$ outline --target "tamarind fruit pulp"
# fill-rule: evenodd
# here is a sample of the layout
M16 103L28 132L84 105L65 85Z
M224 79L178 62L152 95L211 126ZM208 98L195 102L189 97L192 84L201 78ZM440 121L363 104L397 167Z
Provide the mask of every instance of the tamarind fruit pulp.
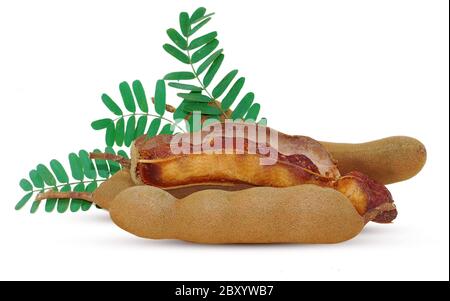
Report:
M389 184L402 181L410 178L416 175L423 167L426 161L427 156L425 147L421 142L414 138L403 136L395 136L369 142L356 144L344 143L320 142L331 154L333 158L337 160L338 169L343 174L356 170L362 172L378 182L384 184Z
M162 189L150 186L134 186L121 191L110 204L109 212L113 221L121 228L140 237L156 239L179 239L192 242L220 244L225 243L336 243L350 239L358 234L364 227L364 220L344 195L332 189L320 187L316 185L305 184L286 188L257 187L239 191L207 190L196 192L182 199L177 199Z

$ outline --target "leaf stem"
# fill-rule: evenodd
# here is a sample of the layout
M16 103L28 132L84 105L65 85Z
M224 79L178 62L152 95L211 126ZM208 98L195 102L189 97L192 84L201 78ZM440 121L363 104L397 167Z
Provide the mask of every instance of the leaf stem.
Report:
M73 185L81 183L86 184L94 182L103 182L107 180L108 179L97 179L99 180L81 181L66 183L55 185L49 188L57 188L62 187L68 185ZM34 193L37 192L41 192L41 191L46 188L40 188L35 190L29 191ZM46 187L47 189L50 187Z
M216 102L216 101L212 95L206 88L202 81L200 80L199 76L192 63L192 61L189 49L187 49L186 51L189 59L189 64L195 77L201 86L201 87L206 93L211 100L212 98L212 101L216 107L220 110L225 118L226 119L230 118L229 117L226 112L222 109L218 102ZM189 37L186 38L187 44L188 46L189 44Z
M159 118L166 121L176 127L183 132L187 132L175 122L167 118L163 117L159 115L147 113L132 113L130 114L124 114L119 117L118 117L113 120L114 122L120 119L121 118L132 116L147 116L152 117Z

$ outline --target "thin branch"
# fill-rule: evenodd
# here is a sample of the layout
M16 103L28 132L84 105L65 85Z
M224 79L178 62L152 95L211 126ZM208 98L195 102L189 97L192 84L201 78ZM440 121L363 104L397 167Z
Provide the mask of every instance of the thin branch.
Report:
M131 162L129 159L123 157L123 156L108 153L104 153L92 152L90 153L89 154L89 158L92 159L96 159L109 160L117 162L126 168L130 168Z
M87 184L94 182L103 182L107 180L108 179L95 179L97 180L76 181L78 182L62 183L54 186L50 186L53 188L57 188L62 187L68 185L72 186L80 183ZM37 189L31 191L33 192L38 192L42 191L42 188Z
M145 116L158 118L162 120L164 120L176 127L183 132L187 132L175 122L169 119L162 116L148 113L130 113L132 114L128 114L122 115L118 117L113 120L114 122L120 119L121 118L123 118L131 116Z
M206 88L202 81L200 80L199 76L196 71L192 62L190 52L188 48L187 50L187 55L189 59L189 64L195 77L201 86L201 88L205 91L209 98L213 100L212 103L221 111L223 116L227 119L230 118L227 113L222 108L219 102L214 99L212 95ZM189 44L189 38L186 39L188 46Z

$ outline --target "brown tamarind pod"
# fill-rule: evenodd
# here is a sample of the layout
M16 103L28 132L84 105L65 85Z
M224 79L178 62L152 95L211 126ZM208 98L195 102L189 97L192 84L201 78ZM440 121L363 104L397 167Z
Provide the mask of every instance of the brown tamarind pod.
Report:
M326 149L330 152L333 158L337 160L337 164L342 175L352 171L360 171L382 184L389 184L402 181L410 178L416 175L423 167L426 161L427 154L425 146L421 142L414 138L402 136L395 136L369 142L356 144L344 143L321 142Z
M130 168L132 178L135 183L155 186L168 191L181 192L189 191L189 187L214 186L218 187L222 186L224 190L233 190L237 185L279 187L285 187L306 184L310 184L337 189L348 198L362 215L384 203L393 203L392 197L388 190L382 185L359 172L351 172L343 176L335 169L330 157L326 157L328 153L313 139L301 136L289 136L278 133L285 141L272 151L277 152L277 159L275 163L270 165L261 165L260 160L265 156L260 152L251 153L246 151L252 141L244 140L240 150L235 146L239 144L234 140L230 143L232 152L223 151L208 153L201 153L173 154L172 149L173 135L162 135L150 138L146 137L139 137L132 146ZM386 212L378 209L379 217L371 220L383 223L391 222L398 215L395 208ZM218 148L226 147L225 137L220 137L222 142L218 144ZM267 145L264 150L270 149L272 145ZM282 150L290 155L278 152ZM297 153L293 150L298 147ZM190 144L190 149L195 146Z
M334 189L305 184L286 188L257 187L239 191L207 190L194 193L182 199L175 198L167 192L156 187L146 186L135 186L124 190L116 196L109 209L112 220L121 228L140 237L156 239L179 239L193 242L221 244L230 243L337 243L353 238L363 229L365 221L345 196Z

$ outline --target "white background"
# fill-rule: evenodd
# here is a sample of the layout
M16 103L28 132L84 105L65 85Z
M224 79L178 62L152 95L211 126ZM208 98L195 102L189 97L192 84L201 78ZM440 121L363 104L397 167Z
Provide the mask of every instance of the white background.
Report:
M449 114L449 80L448 1L138 1L15 1L0 2L0 63L2 192L0 203L0 280L99 280L122 279L164 280L314 280L353 279L394 280L449 279ZM184 66L165 53L161 46L168 41L164 30L178 25L178 12L185 10L191 12L201 4L217 14L202 32L217 30L226 55L221 74L236 67L247 79L246 88L254 91L271 126L287 133L308 135L322 141L360 142L393 135L408 135L420 139L428 149L428 161L423 171L413 179L389 186L399 209L399 216L392 225L370 224L356 239L335 245L199 245L177 241L157 241L140 239L121 230L111 222L106 212L94 209L84 213L48 214L41 208L34 216L28 213L30 205L18 212L13 207L23 194L17 182L39 163L48 163L53 157L67 163L67 153L104 146L103 132L95 132L89 127L92 120L110 116L99 97L104 91L119 100L118 83L140 79L148 91L153 91L155 81L167 72L183 70Z

